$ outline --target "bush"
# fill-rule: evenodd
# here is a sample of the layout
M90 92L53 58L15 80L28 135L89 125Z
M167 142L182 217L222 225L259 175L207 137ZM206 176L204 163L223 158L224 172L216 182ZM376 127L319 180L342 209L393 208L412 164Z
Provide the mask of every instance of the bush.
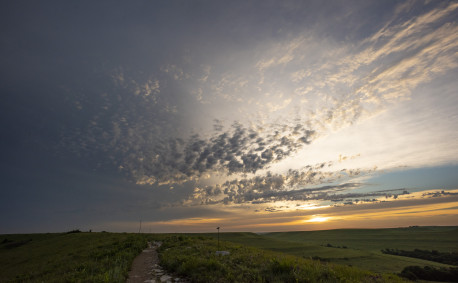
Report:
M432 251L416 249L412 251L401 250L395 249L387 249L382 250L381 249L382 253L394 255L403 256L422 259L447 264L454 265L458 265L458 252L440 252L436 250L432 250Z

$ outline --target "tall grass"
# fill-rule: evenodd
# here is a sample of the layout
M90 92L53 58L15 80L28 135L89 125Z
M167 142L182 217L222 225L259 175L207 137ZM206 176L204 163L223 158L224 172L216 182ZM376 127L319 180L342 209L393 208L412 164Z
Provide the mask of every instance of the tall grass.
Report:
M379 273L398 273L408 266L430 266L438 268L448 268L448 265L420 259L396 256L381 253L379 249L402 247L416 249L431 249L437 246L441 252L458 251L458 227L418 227L414 228L382 229L354 229L299 232L282 232L266 234L242 233L223 233L219 236L224 240L239 244L252 246L261 249L284 253L300 257L318 259L332 263L350 265ZM217 239L215 233L211 234L200 234Z
M133 260L146 246L151 236L142 234L94 233L64 233L62 234L4 235L0 235L0 282L125 282L130 267Z
M162 266L171 272L190 279L194 282L400 282L404 280L394 275L386 274L377 274L351 267L335 265L305 259L285 254L272 252L226 242L221 245L231 254L224 256L216 255L217 243L214 239L202 237L173 236L164 240L159 253Z
M400 282L404 280L394 275L373 273L348 266L330 264L276 252L259 249L239 244L221 241L220 245L222 249L229 251L229 255L222 256L215 253L218 246L216 239L202 236L133 234L117 233L79 233L19 235L0 235L0 282L125 282L128 272L133 260L146 246L148 241L162 240L163 244L159 250L161 265L169 272L188 278L194 282Z

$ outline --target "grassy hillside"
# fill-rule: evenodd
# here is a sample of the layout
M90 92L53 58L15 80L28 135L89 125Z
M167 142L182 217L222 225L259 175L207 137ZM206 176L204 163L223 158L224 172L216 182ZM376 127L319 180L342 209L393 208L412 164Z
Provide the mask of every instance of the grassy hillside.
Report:
M0 282L125 282L127 274L133 260L147 244L148 235L107 233L54 233L56 234L0 235Z
M215 254L218 248L217 240L201 236L179 236L166 238L160 250L161 264L167 269L181 276L188 277L194 282L404 282L404 280L392 274L378 274L352 267L341 265L335 265L276 252L269 251L222 241L219 246L231 254L223 256ZM231 235L237 237L237 234Z
M413 258L383 254L381 250L387 248L397 248L405 250L424 249L448 252L458 250L458 227L415 227L411 228L383 229L350 229L319 231L285 232L263 234L245 233L224 233L220 235L221 239L237 243L289 254L305 258L312 258L334 263L355 266L377 272L383 272L400 273L405 267L414 265L419 266L450 267L449 265Z

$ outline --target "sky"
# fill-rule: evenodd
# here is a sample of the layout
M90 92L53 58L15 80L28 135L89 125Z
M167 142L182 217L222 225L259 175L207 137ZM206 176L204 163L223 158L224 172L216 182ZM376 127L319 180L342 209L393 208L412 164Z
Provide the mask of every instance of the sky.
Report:
M419 225L458 225L458 1L170 1L2 1L0 7L0 233L62 232L74 229L121 232L199 232L250 231L254 232L354 228L400 227Z

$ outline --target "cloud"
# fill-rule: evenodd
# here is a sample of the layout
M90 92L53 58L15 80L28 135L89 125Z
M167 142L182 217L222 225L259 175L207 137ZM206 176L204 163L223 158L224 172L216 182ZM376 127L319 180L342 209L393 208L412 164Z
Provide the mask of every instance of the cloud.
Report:
M380 65L375 67L369 76L367 82L359 87L358 92L364 93L367 100L384 100L389 102L408 97L415 87L430 80L434 77L458 66L458 59L454 51L457 47L456 36L458 27L447 21L439 22L453 14L458 7L457 3L450 3L446 8L439 7L417 17L398 24L386 26L365 42L368 46L363 48L358 54L342 60L341 64L354 72L363 66ZM382 60L392 62L391 64L381 64ZM398 59L402 53L402 59Z
M215 173L226 176L241 174L262 174L251 179L242 179L233 184L220 184L222 192L227 190L226 202L263 201L271 197L275 199L302 198L307 191L288 192L285 188L302 184L316 184L318 178L329 179L345 173L340 172L328 177L327 172L316 170L292 171L285 174L264 174L272 165L291 157L301 149L332 131L337 131L378 114L392 105L409 98L418 86L458 66L456 53L458 29L451 17L458 7L455 3L434 6L420 16L408 18L405 14L409 6L399 8L391 21L364 39L353 44L343 44L334 41L332 37L325 38L311 30L283 38L277 43L260 47L255 52L245 51L244 60L233 57L226 61L220 57L195 64L195 58L180 59L175 62L163 62L160 68L149 73L129 71L122 67L116 68L110 76L113 84L100 95L85 94L79 96L77 109L91 111L88 120L64 133L61 145L70 148L79 155L107 166L112 166L138 184L159 185L195 181L204 176ZM204 131L196 130L197 134L190 135L186 127L198 119L216 122ZM226 121L233 124L226 130L223 125ZM358 173L349 169L347 177Z
M150 184L181 183L198 178L205 173L217 171L225 174L246 173L253 173L266 168L274 162L284 159L313 140L315 132L301 125L291 126L281 124L282 131L277 130L273 133L263 134L237 123L233 124L230 129L224 131L221 123L218 119L214 127L218 131L210 137L202 138L196 134L186 139L171 137L169 132L165 136L163 131L168 129L155 125L161 120L155 119L151 120L146 117L153 112L161 112L161 118L173 117L176 112L170 112L161 100L151 100L149 92L153 89L147 80L148 92L143 93L142 97L135 92L133 96L123 94L117 97L122 102L116 105L110 104L118 111L109 111L97 114L92 120L86 133L66 140L76 151L82 153L87 157L96 153L106 152L105 160L99 160L107 164L111 163L117 168L139 184ZM160 85L153 80L153 86Z
M345 182L344 180L371 174L374 170L350 170L328 171L328 167L332 166L332 162L303 167L296 170L290 169L284 174L273 173L269 172L249 178L233 179L220 184L203 186L195 189L189 199L182 203L186 205L217 204L218 203L228 205L249 203L254 204L271 203L289 201L308 201L315 200L341 202L350 198L364 198L380 196L386 197L396 195L387 191L380 191L364 193L342 193L342 192L362 187L365 183L359 183ZM331 183L341 182L341 184L333 184ZM401 194L408 193L403 191Z
M213 216L209 218L205 217L200 219L192 215L181 214L170 222L155 222L150 224L155 226L175 226L175 230L169 231L199 231L195 229L208 229L209 231L221 223L221 219L214 218L224 214L225 231L285 231L308 230L317 230L356 227L367 228L375 228L400 227L419 224L423 225L450 225L456 216L458 200L456 195L448 195L437 198L431 197L427 198L391 199L387 201L361 202L351 205L308 207L312 209L298 209L291 205L280 204L274 205L259 204L258 209L253 211L253 205L247 206L222 206L218 204L205 206L195 206L191 209L208 209L207 213ZM307 221L316 217L322 217L328 220L315 225ZM172 218L174 214L167 214ZM403 195L407 197L412 195Z
M285 108L291 103L292 99L290 98L285 100L280 105L276 104L274 104L270 102L266 104L267 107L270 112L275 112L277 111Z
M27 10L11 1L3 9L3 55L1 91L5 94L1 112L4 175L17 201L6 203L8 208L18 207L35 215L33 207L45 207L54 216L68 200L77 206L94 206L96 210L74 210L73 215L82 219L101 207L114 211L123 202L129 202L129 219L137 219L140 212L158 217L174 213L172 209L158 216L159 206L182 207L182 217L197 217L189 225L196 223L215 208L229 210L241 207L247 211L259 210L258 215L269 214L272 222L291 221L273 217L298 208L294 205L332 206L345 212L368 203L391 207L379 201L402 201L412 196L413 187L419 190L431 185L403 176L397 183L382 171L381 184L372 184L367 180L375 170L369 168L429 167L425 172L444 169L431 166L455 164L458 154L456 75L458 65L457 1L405 1L401 3L372 3L361 5L335 2L336 6L329 7L317 1L277 3L241 1L235 5L218 2L196 8L194 4L174 5L152 2L137 4L80 6L74 7L62 1ZM97 176L108 176L106 181L75 177L57 182L60 169L75 172L75 166ZM377 190L406 185L408 193ZM24 203L19 195L32 196L31 190L41 195L42 204L31 196ZM436 178L446 191L455 180ZM191 216L185 213L193 209L209 209L205 213ZM99 200L89 204L82 198L68 198L69 194ZM426 196L441 200L444 196L435 192ZM128 217L114 213L111 217ZM254 223L244 222L247 228Z

